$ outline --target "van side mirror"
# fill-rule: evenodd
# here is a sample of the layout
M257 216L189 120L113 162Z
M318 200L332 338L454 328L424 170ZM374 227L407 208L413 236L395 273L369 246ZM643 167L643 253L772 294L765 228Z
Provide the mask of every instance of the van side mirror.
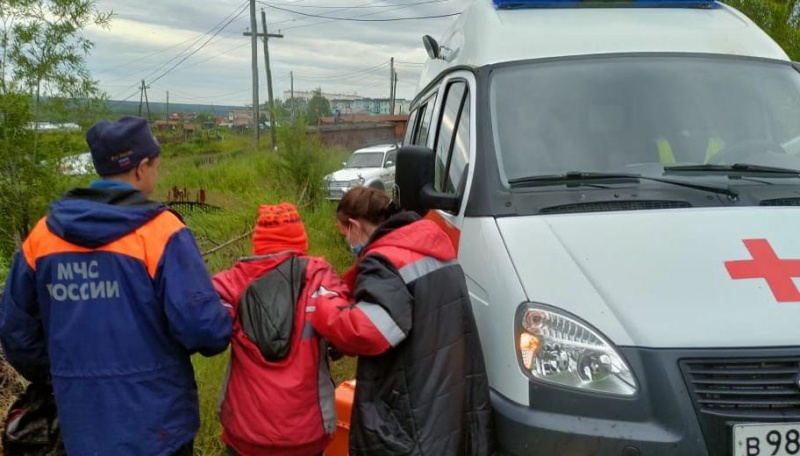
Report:
M428 54L429 58L433 59L437 59L439 56L440 48L438 43L432 36L428 35L423 35L423 44L427 54Z
M414 211L422 215L433 209L445 210L452 212L458 212L460 199L457 195L439 192L434 189L435 154L432 149L421 146L404 146L398 150L395 175L396 179L398 199L400 206L404 209Z
M387 160L385 163L384 167L387 168L388 168L394 165L394 162L391 160Z

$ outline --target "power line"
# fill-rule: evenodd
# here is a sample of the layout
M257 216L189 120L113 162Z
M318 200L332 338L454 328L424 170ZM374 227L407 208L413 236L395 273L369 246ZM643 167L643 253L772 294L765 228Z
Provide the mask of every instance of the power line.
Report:
M337 83L339 84L328 85L328 90L325 91L330 92L339 91L345 93L347 92L342 89L350 86L343 83ZM381 80L365 86L359 87L359 91L363 91L365 90L374 88L379 86L385 84L385 78L382 78ZM355 94L359 94L357 90Z
M233 17L229 20L207 40L199 47L187 55L170 68L154 79L150 81L151 84L156 82L168 74L189 58L207 46L211 40L212 40L229 25L235 20L239 18L244 12L247 8L246 4L239 12L236 16Z
M273 5L263 2L258 2L266 6L274 9L312 18L322 18L337 21L374 22L389 22L409 20L417 20L441 18L451 17L461 14L460 12L438 15L395 18L371 19L365 19L357 17L347 18L335 17L320 15L306 13ZM437 3L446 1L448 0L433 0L428 3Z
M120 66L116 66L112 69L115 71L126 68L142 60L150 58L178 47L190 42L191 41L195 41L206 34L202 34L195 37L190 38L184 41L160 50L152 52L134 59L123 65ZM93 74L104 74L113 71L110 69L102 71L96 72Z
M238 45L226 50L214 55L208 57L208 58L197 61L189 65L182 67L185 69L192 68L200 64L216 58L222 55L230 54L232 52L239 49L250 45L250 42L245 42L245 43Z
M157 67L144 77L143 79L148 79L170 63L179 58L185 53L220 26L228 19L239 11L239 9L244 7L248 4L248 0L245 0L240 7L238 7L232 12L227 15L216 24L208 31L202 34L151 54L155 55L165 52L170 49L180 46L191 41L191 44L183 50ZM147 55L135 60L140 60L148 57L150 54ZM128 77L118 78L112 81L124 79Z
M356 5L353 7L331 7L337 10L331 13L339 13L358 7L360 8L378 4L384 2L384 0L374 0L367 2ZM271 24L271 27L281 24L289 22L295 22L305 20L307 20L303 18L295 18L291 19L280 21ZM370 15L379 13L370 13L362 16ZM360 15L355 17L361 17ZM299 6L304 6L302 5L296 5ZM289 5L294 5L293 3ZM396 6L395 4L391 6ZM393 11L392 9L388 11ZM258 1L261 2L261 0Z
M211 29L192 43L192 44L183 51L154 70L144 78L147 79L151 77L163 68L173 61L179 58L185 53L216 29L216 32L198 48L187 55L169 70L160 76L159 79L187 59L206 46L212 40L234 20L241 16L247 7L249 2L245 1L242 5L224 18Z
M127 97L121 100L116 101L110 105L109 104L109 108L111 108L120 104L134 97L139 94L141 93L138 89L137 91L133 93Z
M296 79L308 80L312 81L317 80L321 80L342 79L349 78L353 76L378 70L388 65L388 63L384 62L383 63L351 72L334 75L312 76L308 76L306 77L295 75Z
M116 91L116 93L127 93L127 91L134 88L138 88L140 84L141 83L137 82L128 86L124 89ZM116 97L112 97L110 98L114 98Z
M173 95L177 94L177 97L172 97L177 99L186 100L204 100L215 99L239 94L249 92L250 89L245 89L232 92L206 96L195 96L187 94L180 92L171 91L172 96Z
M317 22L306 24L297 25L281 29L284 31L295 29L322 25L337 21L338 19L332 17L330 20ZM407 6L401 6L394 9L383 11L368 13L355 16L357 18L376 15L378 14L391 12L407 8ZM297 20L304 20L301 18Z

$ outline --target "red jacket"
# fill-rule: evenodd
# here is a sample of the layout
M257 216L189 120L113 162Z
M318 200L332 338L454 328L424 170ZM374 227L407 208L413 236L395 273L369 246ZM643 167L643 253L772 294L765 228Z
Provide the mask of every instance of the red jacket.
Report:
M312 327L310 321L318 301L337 298L346 294L343 283L328 263L320 258L299 256L308 261L305 276L305 284L297 304L290 352L286 358L276 362L267 362L255 344L245 333L238 312L241 295L250 283L272 270L289 257L288 252L275 255L251 258L240 261L230 270L219 273L213 279L214 285L223 300L232 305L234 316L231 362L223 387L220 414L224 442L242 456L267 454L303 456L321 453L329 442L336 425L334 402L334 385L329 372L327 356L327 342L319 337Z

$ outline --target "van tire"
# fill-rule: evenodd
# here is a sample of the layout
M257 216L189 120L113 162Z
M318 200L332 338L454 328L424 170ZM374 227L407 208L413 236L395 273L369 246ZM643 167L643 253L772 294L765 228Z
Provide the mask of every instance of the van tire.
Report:
M385 185L380 181L376 181L371 183L367 186L370 188L372 188L385 191Z

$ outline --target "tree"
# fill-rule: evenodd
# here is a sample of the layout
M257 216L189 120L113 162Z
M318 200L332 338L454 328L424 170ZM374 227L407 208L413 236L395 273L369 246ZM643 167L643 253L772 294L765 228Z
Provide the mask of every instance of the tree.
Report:
M289 106L287 102L281 99L277 98L274 101L274 112L268 117L274 117L275 121L280 121L289 118ZM268 103L265 103L264 108L264 112L267 113L269 112L269 108ZM268 119L272 123L272 119Z
M321 117L329 116L331 113L331 109L330 102L322 94L321 88L314 90L312 98L309 100L306 114L308 123L312 125L318 124Z
M18 240L26 235L36 217L46 209L46 203L61 191L56 174L60 156L50 145L52 141L45 142L46 147L40 148L39 122L44 120L59 121L67 120L78 121L84 128L104 110L104 97L86 69L85 58L94 45L81 33L89 24L107 26L113 13L97 11L94 0L0 0L0 253L9 249L12 240Z
M215 121L215 115L209 112L200 112L195 115L195 121L202 123L207 122L211 122Z
M275 169L279 174L281 181L286 183L286 187L297 194L298 203L308 204L313 206L322 201L322 182L326 171L325 166L328 154L316 135L310 135L307 130L308 125L304 117L301 113L294 122L283 124L276 128L278 142L281 146L273 156L275 163Z
M800 19L798 15L798 8L800 4L800 0L724 0L727 4L741 11L757 24L761 28L767 32L784 50L796 62L800 57Z

